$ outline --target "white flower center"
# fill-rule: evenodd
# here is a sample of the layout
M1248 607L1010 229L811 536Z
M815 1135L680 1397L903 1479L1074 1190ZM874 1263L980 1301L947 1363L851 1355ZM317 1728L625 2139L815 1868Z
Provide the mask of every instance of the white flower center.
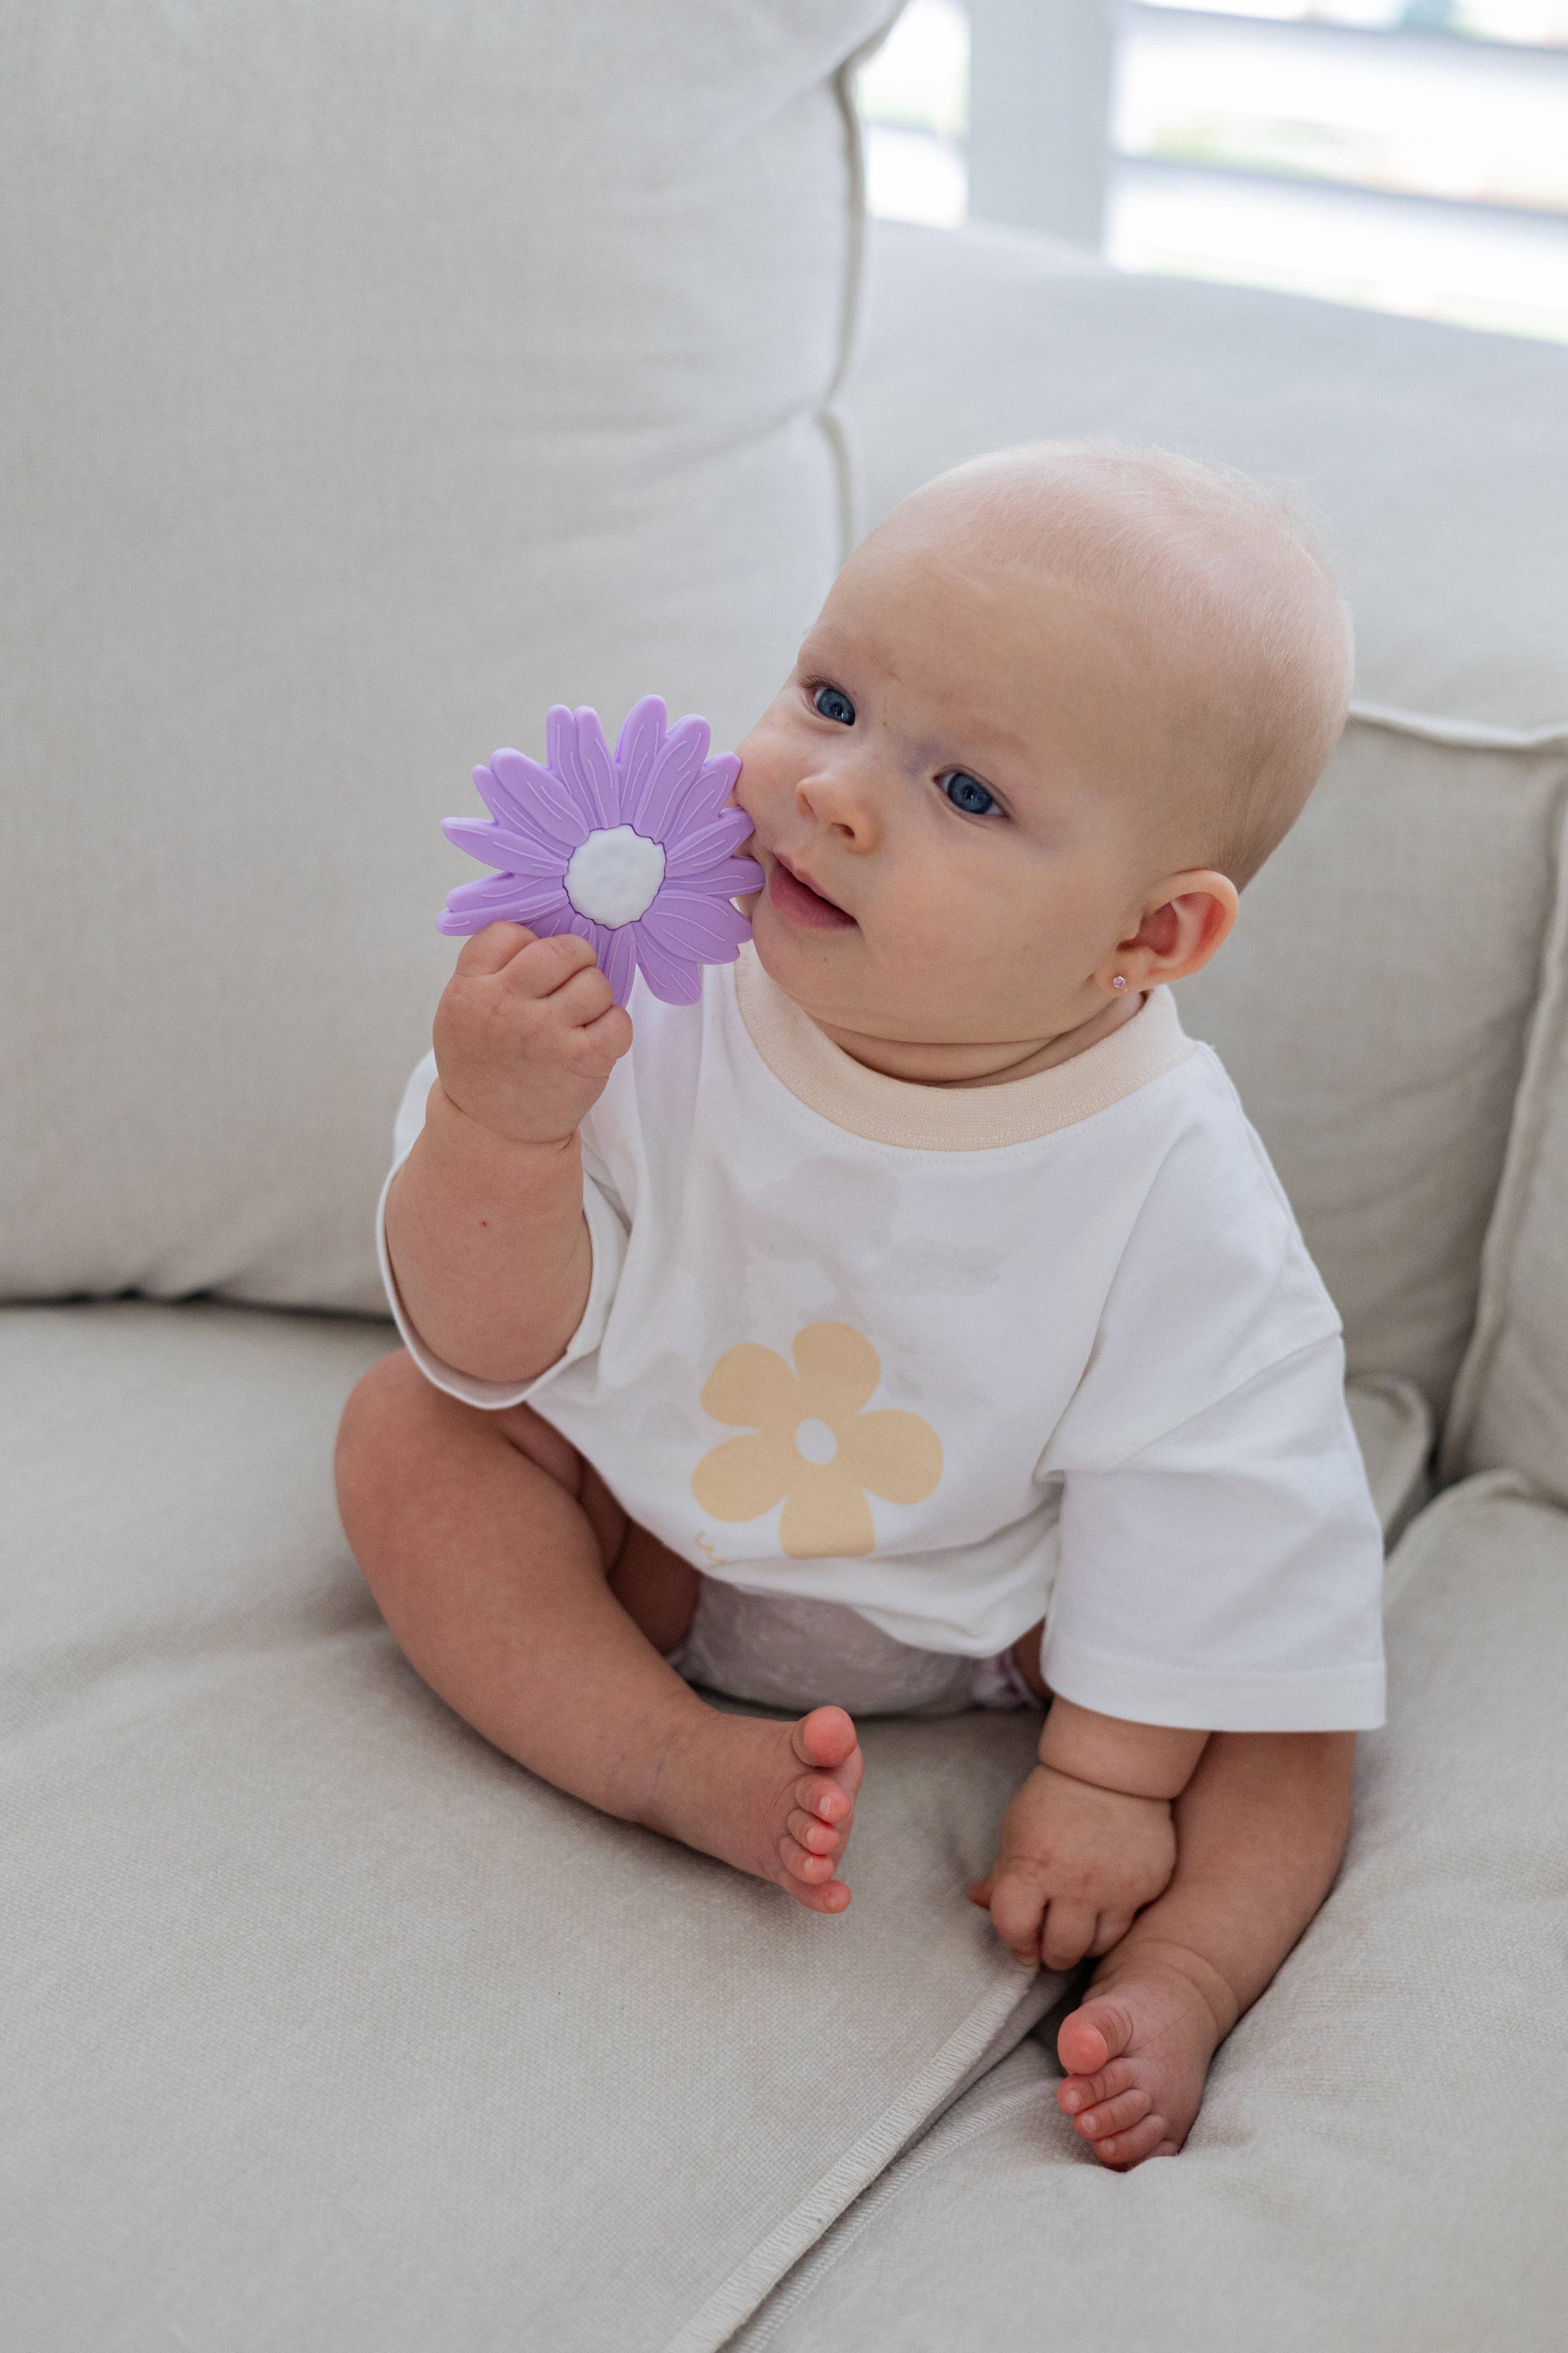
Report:
M796 1428L795 1440L797 1450L806 1461L815 1465L826 1465L834 1460L838 1451L838 1444L835 1433L826 1423L817 1418L808 1418L802 1420Z
M618 927L638 919L649 908L664 879L666 854L662 845L637 833L629 825L592 831L574 851L565 870L564 887L574 908L584 916L610 927Z

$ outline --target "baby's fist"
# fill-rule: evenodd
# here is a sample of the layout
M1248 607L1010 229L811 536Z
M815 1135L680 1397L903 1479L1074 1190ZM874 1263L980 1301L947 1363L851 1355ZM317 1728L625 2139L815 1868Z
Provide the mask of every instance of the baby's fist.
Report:
M1035 1767L1011 1803L1000 1827L997 1856L986 1878L968 1889L972 1900L989 1908L998 1933L1022 1965L1065 1970L1110 1950L1126 1933L1138 1911L1163 1893L1174 1871L1176 1845L1171 1802L1103 1788L1040 1765Z
M541 937L523 925L497 922L467 940L437 1008L433 1037L441 1085L451 1103L475 1123L509 1142L526 1145L560 1143L572 1134L602 1092L615 1063L632 1043L631 1018L616 1004L589 943L574 933Z

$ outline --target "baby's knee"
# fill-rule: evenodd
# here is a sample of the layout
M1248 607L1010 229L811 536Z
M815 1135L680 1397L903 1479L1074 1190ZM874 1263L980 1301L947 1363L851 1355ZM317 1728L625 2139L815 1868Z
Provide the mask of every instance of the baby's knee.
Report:
M352 1542L355 1527L396 1482L398 1472L409 1461L411 1442L416 1440L439 1398L404 1349L380 1359L363 1375L348 1398L339 1426L334 1454L334 1472L340 1511Z

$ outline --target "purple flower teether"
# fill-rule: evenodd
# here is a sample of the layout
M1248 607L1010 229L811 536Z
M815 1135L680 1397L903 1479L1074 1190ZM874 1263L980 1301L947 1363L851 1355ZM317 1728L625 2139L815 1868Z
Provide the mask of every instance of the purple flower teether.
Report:
M472 934L497 919L520 923L546 936L573 931L591 943L617 1003L625 1006L638 967L654 994L669 1004L695 1003L700 994L700 965L733 962L751 928L730 901L761 887L763 874L756 861L732 854L753 829L744 811L724 806L741 766L734 755L707 756L711 733L705 720L689 714L669 727L663 700L648 695L628 713L613 757L595 712L554 705L546 717L547 765L504 748L472 775L491 819L446 819L442 830L459 848L500 873L454 888L437 926L447 934Z

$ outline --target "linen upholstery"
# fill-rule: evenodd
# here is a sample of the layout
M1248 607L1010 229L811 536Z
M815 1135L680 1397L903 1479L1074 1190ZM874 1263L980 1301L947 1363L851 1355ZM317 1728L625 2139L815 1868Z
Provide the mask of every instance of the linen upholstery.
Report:
M647 691L706 713L727 744L770 698L840 555L843 487L829 400L855 301L859 185L837 69L895 11L892 0L729 0L673 11L630 0L265 0L244 7L132 0L25 0L0 22L0 292L9 354L4 465L7 690L0 728L0 990L12 1015L0 1028L0 1295L205 1289L313 1306L379 1306L370 1223L400 1084L421 1051L453 948L433 930L446 888L474 871L438 834L442 814L478 810L468 770L504 743L540 752L548 702L593 701L611 727Z
M1568 398L1568 353L1257 292L1122 275L1062 248L995 231L945 233L881 227L869 248L863 346L847 394L863 458L865 521L874 520L921 480L975 452L1032 437L1106 434L1145 439L1299 485L1317 510L1358 616L1358 713L1305 817L1246 894L1238 932L1212 967L1179 992L1185 1026L1220 1051L1262 1134L1342 1314L1352 1370L1413 1378L1442 1411L1465 1345L1538 976L1568 772L1568 700L1559 628L1568 599L1568 480L1530 453L1554 447Z
M1563 2021L1561 1826L1568 1810L1568 1754L1560 1736L1561 1694L1568 1670L1568 1516L1527 1498L1506 1473L1453 1490L1416 1521L1391 1564L1391 1724L1363 1738L1356 1827L1337 1888L1270 1989L1222 2049L1185 2152L1120 2178L1100 2168L1054 2103L1059 2073L1042 2027L865 2196L736 2339L735 2353L946 2353L963 2345L1011 2353L1082 2347L1099 2353L1211 2353L1216 2342L1247 2353L1407 2353L1407 2348L1556 2344L1568 2295L1568 2248L1550 2220L1568 2200L1568 2030Z
M901 2143L1040 2014L1052 1983L1021 1975L963 1893L1033 1751L1033 1715L867 1726L869 1778L848 1871L856 1900L843 1920L823 1921L728 1868L591 1811L508 1763L434 1698L396 1653L338 1533L328 1468L335 1415L354 1377L386 1346L383 1324L138 1303L0 1314L0 1391L17 1401L4 1429L5 1687L0 1709L0 2338L29 2353L191 2347L366 2353L716 2346Z
M1480 1305L1445 1441L1447 1473L1512 1464L1559 1503L1568 1503L1568 860L1559 858L1559 904L1506 1169L1486 1250Z
M1433 1444L1433 1422L1424 1397L1413 1385L1393 1377L1351 1377L1346 1388L1347 1405L1367 1471L1374 1505L1387 1542L1395 1540L1428 1497Z
M396 1652L346 1552L330 1491L331 1432L352 1380L386 1347L385 1325L212 1305L118 1303L0 1313L5 1617L0 1722L0 2337L32 2353L148 2353L179 2342L236 2353L420 2353L531 2347L715 2347L902 2145L1028 2028L1061 1981L1022 1977L962 1893L1032 1756L1034 1715L868 1724L868 1778L847 1870L856 1902L831 1923L705 1859L597 1815L509 1764L431 1696ZM1388 1398L1352 1401L1377 1491L1394 1493L1420 1456L1419 1417Z

